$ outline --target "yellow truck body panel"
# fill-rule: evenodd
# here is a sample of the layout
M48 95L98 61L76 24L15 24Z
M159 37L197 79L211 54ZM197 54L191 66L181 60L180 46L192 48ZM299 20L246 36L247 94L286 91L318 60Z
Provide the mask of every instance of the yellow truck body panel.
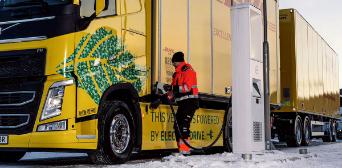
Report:
M280 11L280 40L281 61L280 65L281 69L281 103L284 105L280 111L285 112L305 112L332 117L336 117L339 111L339 93L338 58L336 53L329 45L315 30L295 9L285 9Z
M142 112L143 124L143 138L142 136L143 143L142 150L173 149L177 148L174 126L174 118L168 105L161 105L158 109L154 110L149 109ZM224 114L224 110L215 110L200 108L196 112L191 123L191 131L190 136L192 145L199 148L211 144L218 135L222 126L223 122ZM223 140L222 135L217 143L213 146L223 146ZM148 104L142 103L141 106L143 110Z

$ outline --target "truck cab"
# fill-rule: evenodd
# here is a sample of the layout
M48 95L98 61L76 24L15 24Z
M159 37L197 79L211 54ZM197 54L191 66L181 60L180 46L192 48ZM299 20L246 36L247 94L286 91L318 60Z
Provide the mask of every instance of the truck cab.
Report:
M95 68L102 62L101 57L92 58L89 53L93 44L109 35L121 34L121 20L116 16L116 1L104 1L52 0L13 0L0 2L0 136L0 157L2 161L19 160L27 151L74 150L93 150L97 148L97 114L100 98L98 93L103 91L108 84L98 85L101 79L92 79L82 74L90 74L98 76L101 70ZM104 29L102 17L113 16L111 21L115 30ZM117 42L117 52L121 52L121 42L116 38L112 38L112 42ZM85 41L91 41L88 45L82 46ZM97 52L103 51L104 47L100 46ZM95 25L102 21L101 28ZM82 56L79 56L80 50L84 51ZM83 81L79 80L81 76L85 77ZM94 32L92 37L88 32ZM90 22L97 19L97 23ZM137 78L131 78L132 82Z

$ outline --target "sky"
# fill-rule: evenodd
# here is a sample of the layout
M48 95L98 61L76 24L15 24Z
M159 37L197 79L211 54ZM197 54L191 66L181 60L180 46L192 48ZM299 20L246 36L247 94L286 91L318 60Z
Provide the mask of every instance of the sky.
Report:
M339 73L340 77L339 78L339 85L342 89L342 0L279 0L279 5L280 9L289 8L294 8L298 10L302 15L314 28L329 44L337 53L339 56L340 67Z

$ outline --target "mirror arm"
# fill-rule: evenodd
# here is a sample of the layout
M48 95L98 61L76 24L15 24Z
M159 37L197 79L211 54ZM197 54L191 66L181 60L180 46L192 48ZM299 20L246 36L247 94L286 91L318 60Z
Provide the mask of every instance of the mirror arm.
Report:
M86 29L88 27L92 20L94 20L96 17L96 13L94 12L91 16L87 17L81 18L79 22L79 29L82 30Z

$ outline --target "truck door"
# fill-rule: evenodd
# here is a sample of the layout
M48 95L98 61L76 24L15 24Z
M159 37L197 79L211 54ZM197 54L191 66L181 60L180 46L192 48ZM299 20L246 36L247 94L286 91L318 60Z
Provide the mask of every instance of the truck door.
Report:
M75 36L76 41L75 50L72 57L74 61L74 70L78 80L77 83L77 103L76 126L77 138L82 142L96 142L97 128L97 123L96 116L101 97L107 88L118 81L113 74L114 70L112 64L108 63L112 60L115 60L116 56L122 53L121 18L119 14L120 8L120 0L108 0L108 7L97 16L87 25L80 27L81 30ZM95 13L94 6L95 0L81 0L81 17L88 18Z
M129 52L132 56L134 63L129 66L137 71L133 74L129 74L132 76L128 78L133 79L133 84L138 91L140 95L144 95L148 94L148 90L149 88L147 75L149 67L147 64L146 43L146 13L144 5L144 0L121 0L121 6L122 28L122 39L124 46L124 51L128 54Z

